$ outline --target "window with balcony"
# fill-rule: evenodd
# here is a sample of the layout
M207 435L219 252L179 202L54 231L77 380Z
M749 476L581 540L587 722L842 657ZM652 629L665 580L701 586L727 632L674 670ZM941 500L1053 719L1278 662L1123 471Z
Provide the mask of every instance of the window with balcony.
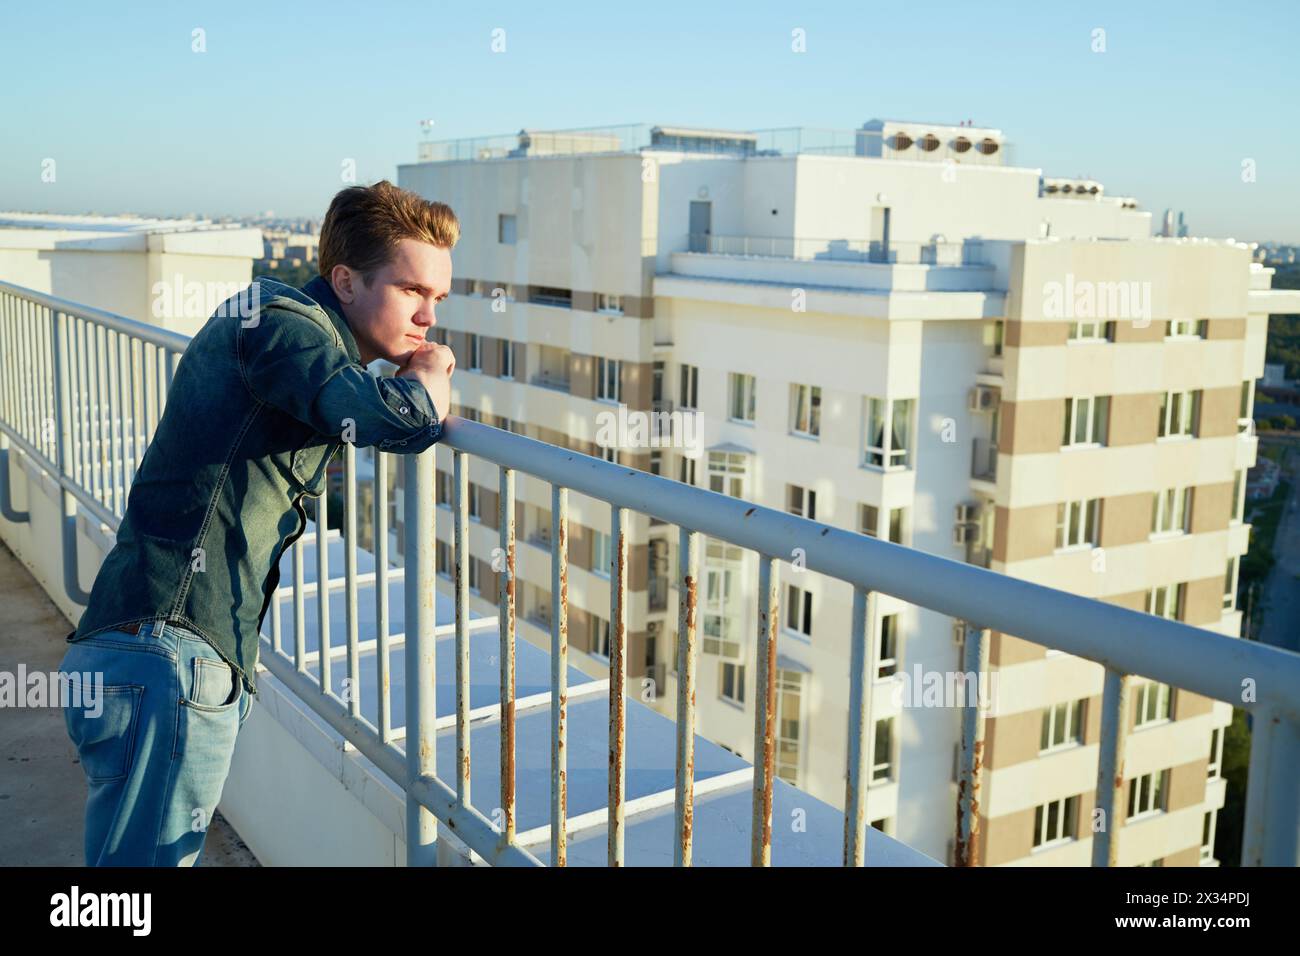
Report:
M734 421L751 423L755 421L756 413L756 381L754 376L742 373L729 373L729 418Z
M795 384L791 386L791 432L804 437L820 437L821 387Z
M537 371L532 376L532 384L567 392L570 388L570 352L564 348L542 345L539 349L539 359Z
M1171 620L1179 620L1184 596L1185 584L1179 583L1153 587L1148 594L1147 605L1147 612Z
M1254 380L1247 380L1242 383L1240 399L1238 427L1240 432L1244 434L1249 432L1253 425L1253 404Z
M777 717L776 764L776 775L796 787L799 782L798 776L803 725L802 716L803 682L804 674L792 669L778 668L776 676Z
M878 720L875 724L874 732L875 736L872 759L871 778L872 782L893 780L894 717Z
M622 364L621 360L608 359L603 357L598 357L597 363L596 400L618 403L622 401L621 390L621 378Z
M1083 743L1083 699L1053 705L1043 709L1040 739L1040 753L1071 747Z
M889 542L897 544L906 544L905 539L907 535L907 508L896 508L889 511Z
M1036 807L1035 812L1033 848L1046 847L1075 840L1078 808L1078 796L1071 796L1058 799Z
M1233 499L1231 521L1238 524L1244 520L1245 492L1247 483L1245 469L1234 471Z
M898 614L890 614L881 616L879 624L879 632L876 680L884 679L895 674L898 666Z
M622 315L624 311L622 301L622 296L613 294L603 293L597 293L596 300L596 310L602 313L618 315Z
M1154 493L1151 535L1184 534L1190 529L1192 488L1179 487L1166 489Z
M1106 445L1108 426L1109 396L1084 396L1065 399L1065 417L1062 447L1091 447Z
M1171 719L1172 709L1171 689L1169 685L1157 682L1144 682L1135 689L1135 728L1167 722Z
M679 461L679 480L683 483L693 486L696 484L696 459L683 455Z
M1127 817L1128 821L1165 812L1170 770L1166 769L1130 779Z
M1239 556L1232 556L1227 559L1222 606L1224 610L1234 610L1238 583L1239 563Z
M859 532L867 536L878 537L879 527L879 509L875 506L861 502L859 506Z
M1059 550L1083 547L1094 547L1097 543L1097 520L1099 499L1062 502L1057 505L1056 548Z
M1204 814L1202 837L1199 858L1201 863L1206 864L1213 862L1214 845L1216 833L1217 812L1209 811Z
M1201 390L1193 391L1167 392L1163 395L1158 426L1158 438L1180 437L1194 437L1198 419L1201 396Z
M1203 319L1199 320L1191 319L1167 320L1166 327L1166 338L1206 338L1207 321Z
M498 214L498 242L501 244L507 244L512 245L516 244L516 216L513 214Z
M743 617L740 586L743 569L743 548L711 538L707 542L705 550L701 615L703 626L702 630L701 651L737 661L742 656L742 642L741 623Z
M681 408L689 410L698 410L699 368L693 365L681 364L679 368L679 404Z
M786 506L788 512L809 519L816 519L816 492L796 485L786 485L787 497Z
M785 624L787 631L811 638L813 598L812 592L792 584L787 586L787 592Z
M887 399L868 397L865 401L864 424L865 464L890 470L910 467L909 452L911 442L911 428L914 399Z
M745 491L748 466L748 454L737 452L721 452L711 451L708 455L709 488L712 491L740 498L746 497Z

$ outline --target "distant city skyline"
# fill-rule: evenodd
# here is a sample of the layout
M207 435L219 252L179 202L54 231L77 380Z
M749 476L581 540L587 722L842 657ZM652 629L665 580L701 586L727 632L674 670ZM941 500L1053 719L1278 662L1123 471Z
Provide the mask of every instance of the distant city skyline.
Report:
M0 55L9 68L0 101L9 124L0 163L0 210L250 218L269 208L284 218L320 217L349 172L361 183L397 178L397 165L414 161L426 118L434 140L506 133L525 127L564 128L644 122L745 130L789 126L853 128L872 117L964 121L999 127L1013 145L1015 165L1041 168L1046 176L1089 176L1151 212L1156 233L1165 208L1183 210L1196 235L1285 243L1300 243L1300 187L1291 171L1300 148L1300 129L1290 122L1287 85L1300 12L1294 5L1254 7L1251 16L1208 3L1092 4L1079 11L942 4L940 12L832 4L808 11L762 2L736 13L669 2L656 6L654 18L578 3L556 12L510 2L483 12L394 4L364 30L353 7L334 2L257 8L186 9L145 1L127 18L90 3L18 7L9 12Z

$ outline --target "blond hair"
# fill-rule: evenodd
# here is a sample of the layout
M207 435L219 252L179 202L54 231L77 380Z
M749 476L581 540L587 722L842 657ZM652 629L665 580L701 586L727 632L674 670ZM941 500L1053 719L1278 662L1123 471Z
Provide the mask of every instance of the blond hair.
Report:
M410 238L450 250L458 241L460 232L459 221L450 207L440 202L426 200L417 194L397 187L385 179L370 186L352 186L339 191L332 200L322 225L319 246L319 273L327 279L336 264L343 264L359 272L368 286L376 271L388 262L401 239Z

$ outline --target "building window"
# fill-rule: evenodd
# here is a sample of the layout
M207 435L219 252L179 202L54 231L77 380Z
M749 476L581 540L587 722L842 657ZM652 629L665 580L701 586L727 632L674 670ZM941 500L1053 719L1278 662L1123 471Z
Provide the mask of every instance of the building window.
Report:
M1243 469L1234 471L1233 502L1232 521L1238 523L1244 521L1244 513L1245 493L1247 484L1246 477L1246 471Z
M1167 722L1171 717L1171 691L1169 685L1156 682L1145 682L1137 687L1134 727L1138 728L1151 724Z
M754 376L742 373L729 373L729 416L732 421L754 422L756 415L756 381Z
M794 434L810 437L819 437L820 431L821 387L795 384L791 386L791 409L792 417L791 430Z
M875 725L875 735L872 759L871 781L892 780L893 734L894 717L878 720Z
M876 398L867 398L864 419L866 428L865 441L865 464L890 469L908 467L913 399L891 400Z
M514 352L513 343L507 339L502 339L498 341L499 351L499 359L500 377L504 379L514 379Z
M1253 394L1254 384L1253 380L1247 380L1242 383L1240 402L1238 426L1241 433L1249 433L1253 425Z
M1235 610L1235 601L1237 589L1237 583L1239 564L1239 556L1231 556L1227 562L1224 586L1223 605L1224 610Z
M1069 796L1036 807L1033 844L1035 848L1074 840L1078 802L1078 796Z
M621 295L617 295L604 293L597 293L597 311L603 313L620 315L624 312Z
M801 634L807 637L811 638L811 625L813 598L812 592L792 584L787 586L786 619L786 627L789 631Z
M679 480L686 484L694 486L696 483L696 459L684 455L680 458L679 475Z
M477 521L481 521L481 506L480 487L472 482L467 482L468 488L468 517L472 520Z
M1108 420L1109 396L1068 397L1065 401L1066 410L1062 446L1100 446L1106 444Z
M592 647L591 654L608 660L610 653L610 626L609 621L596 615L590 615L592 626Z
M1097 524L1098 499L1063 502L1057 506L1056 548L1061 549L1085 546L1095 546L1097 542L1096 534Z
M1207 778L1217 778L1221 776L1223 737L1223 728L1214 728L1211 734L1209 757L1207 767Z
M1114 322L1102 320L1074 321L1070 326L1068 339L1076 341L1114 341Z
M745 669L743 665L723 661L720 671L721 680L720 697L739 705L744 705L745 677Z
M599 457L608 462L617 463L617 447L612 446L601 446Z
M468 556L466 560L468 584L468 590L476 595L480 593L480 582L481 578L480 563L478 559Z
M1194 391L1168 392L1163 395L1157 437L1194 436L1200 406L1201 390Z
M708 459L709 485L711 491L741 498L745 497L745 481L747 469L747 455L739 452L711 452Z
M1173 338L1206 338L1207 320L1182 319L1180 320L1169 320L1166 324L1166 337Z
M436 570L439 575L450 578L451 571L450 550L450 546L448 542L438 541L436 545Z
M1164 812L1169 779L1169 769L1141 775L1130 780L1127 820L1131 820L1153 814Z
M880 617L876 680L880 680L894 675L897 669L898 659L898 614L890 614Z
M1153 587L1148 595L1147 606L1147 612L1171 620L1179 620L1185 587L1183 583Z
M658 449L654 449L649 452L648 472L653 475L662 476L663 455L662 451Z
M468 345L468 358L467 369L473 371L481 371L482 367L482 339L480 335L473 333L467 333Z
M679 400L680 408L694 410L698 409L698 398L699 368L693 365L681 364L680 369L680 377Z
M529 303L564 308L572 308L572 290L566 288L538 286L529 288Z
M593 538L591 568L592 573L607 577L611 576L612 556L611 535L597 531L592 531Z
M597 361L597 399L616 403L621 402L621 360L616 360L600 357Z
M742 648L741 637L740 583L743 566L743 548L710 538L705 549L703 604L702 610L703 630L701 645L702 652L739 660Z
M863 503L859 505L859 533L873 537L878 537L879 510L876 506Z
M1004 341L1004 324L1003 320L995 320L993 324L993 357L999 357L1003 355Z
M776 686L777 701L776 714L777 721L776 766L777 776L794 786L798 786L799 753L802 734L801 707L803 692L803 674L798 671L778 667Z
M1216 828L1217 815L1215 811L1208 811L1204 815L1202 838L1202 844L1200 848L1200 862L1205 863L1213 861L1213 856Z
M906 508L897 508L889 510L889 541L896 544L904 544L906 533Z
M787 485L787 511L793 514L810 519L816 519L816 492L796 485Z
M508 244L512 245L516 244L516 216L513 214L499 214L498 219L498 242L501 244Z
M1082 742L1083 724L1082 726L1083 700L1076 700L1050 706L1044 709L1042 717L1040 743L1040 753L1076 745Z
M1186 533L1190 528L1191 496L1191 488L1169 488L1155 493L1154 497L1151 534L1175 534Z

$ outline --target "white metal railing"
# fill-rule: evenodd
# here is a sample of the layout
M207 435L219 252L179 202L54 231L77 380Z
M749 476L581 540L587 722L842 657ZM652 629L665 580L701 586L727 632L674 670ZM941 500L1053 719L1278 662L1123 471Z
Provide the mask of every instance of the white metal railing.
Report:
M764 257L801 260L946 266L980 265L984 263L982 242L973 239L950 241L940 239L911 241L859 238L814 238L783 236L720 235L709 233L692 233L688 235L687 251L695 253Z
M751 863L770 863L778 609L778 562L799 552L807 569L850 583L854 587L843 862L862 865L867 831L864 813L874 735L866 732L878 640L875 602L883 593L967 622L963 666L985 679L991 628L1100 663L1106 668L1097 797L1104 821L1119 819L1128 678L1136 674L1249 710L1254 719L1243 863L1297 865L1300 853L1300 655L1066 593L655 476L453 416L444 423L442 443L453 451L457 767L450 785L434 767L435 449L405 458L405 566L387 567L386 454L375 454L377 723L362 718L359 692L343 700L331 690L332 657L327 495L316 517L319 649L313 659L305 649L301 540L294 545L294 656L284 653L275 615L262 660L270 671L407 792L407 863L432 863L436 820L491 864L540 865L514 827L515 479L522 472L551 485L551 860L563 866L570 820L566 811L568 497L570 490L604 502L611 508L608 863L624 861L625 761L628 521L632 512L644 512L681 529L674 862L691 864L694 796L694 742L698 575L702 534L760 554ZM77 578L76 509L117 528L134 469L163 413L172 370L188 339L138 322L0 282L0 504L8 521L26 521L9 494L10 454L16 449L57 481L62 499L64 584L71 599L86 601ZM500 828L469 804L469 634L491 625L500 640ZM495 619L470 621L468 598L468 459L472 454L499 466L498 540L505 558ZM977 864L983 713L975 700L964 707L956 834L957 862ZM359 676L356 463L354 446L345 443L344 655L351 687ZM406 732L391 727L387 651L405 644ZM388 635L387 583L401 579L405 604L405 634ZM1093 864L1115 864L1121 828L1105 826L1093 835Z

